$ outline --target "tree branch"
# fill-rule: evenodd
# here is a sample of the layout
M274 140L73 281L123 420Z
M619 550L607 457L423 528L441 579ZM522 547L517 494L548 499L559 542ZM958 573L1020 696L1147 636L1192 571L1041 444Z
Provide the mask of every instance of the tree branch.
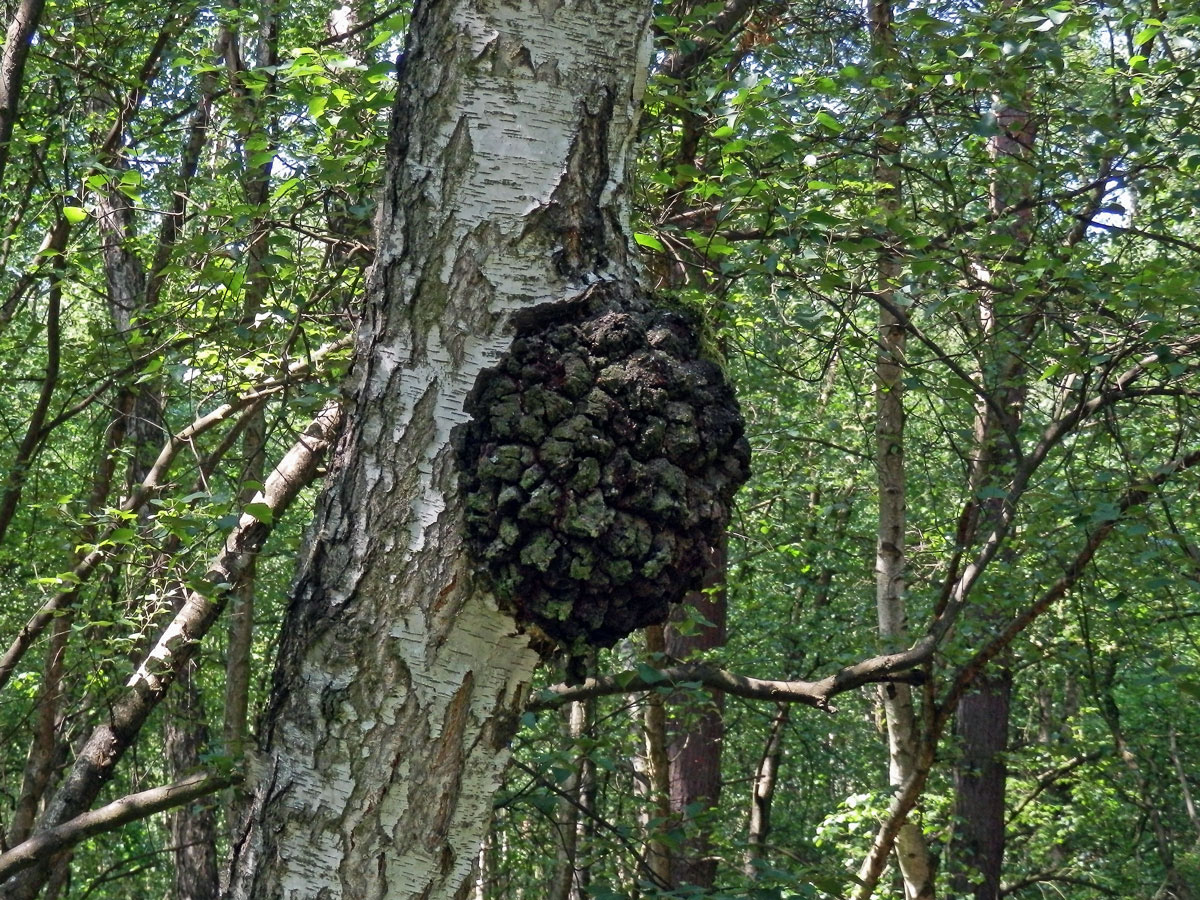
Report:
M97 809L83 813L57 826L37 833L0 856L0 880L5 879L88 838L115 830L127 824L165 810L181 806L240 782L243 777L238 773L216 774L201 773L171 784L128 795Z
M1007 625L957 670L937 713L938 727L953 713L958 701L984 666L998 655L1037 618L1074 586L1099 548L1127 511L1146 502L1154 494L1154 490L1174 475L1200 464L1200 449L1159 467L1153 475L1127 490L1117 503L1118 514L1111 519L1100 524L1089 536L1083 547L1067 567L1064 573L1041 597L1009 621Z
M342 417L339 403L329 402L269 475L256 501L271 511L271 516L243 514L200 582L204 587L185 591L179 611L139 666L122 693L111 702L108 716L102 720L79 750L73 764L39 822L34 837L64 825L88 809L174 681L198 652L201 641L219 618L229 594L262 546L274 526L300 491L316 477L320 462L335 438ZM13 898L33 898L49 876L50 857L40 854L15 881L4 884L0 895Z
M694 69L716 53L724 44L726 39L755 8L757 0L727 0L726 4L712 19L700 28L696 38L688 42L689 50L676 49L667 54L662 63L660 70L663 75L676 79L685 77L690 70ZM706 38L699 36L708 33L715 33L716 38Z
M535 711L555 708L567 702L594 697L641 692L693 682L740 697L777 702L797 703L830 712L837 712L830 702L834 696L871 683L901 682L911 684L921 683L924 674L912 669L931 658L934 647L932 642L923 639L907 651L874 657L844 668L818 681L788 681L761 679L737 674L706 663L685 663L662 669L642 669L606 676L589 678L579 685L558 684L547 688L529 702L527 709Z

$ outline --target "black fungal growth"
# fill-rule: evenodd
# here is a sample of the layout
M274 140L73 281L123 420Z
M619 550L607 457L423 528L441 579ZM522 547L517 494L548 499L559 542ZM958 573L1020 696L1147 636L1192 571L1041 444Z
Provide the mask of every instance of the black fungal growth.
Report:
M748 476L749 452L739 408L719 366L701 357L696 331L686 315L622 296L617 286L597 286L588 299L521 328L505 360L481 376L466 406L472 419L457 435L469 551L491 578L496 593L522 623L533 624L568 650L609 645L642 626L666 620L670 603L699 588L706 557L728 522L731 497Z

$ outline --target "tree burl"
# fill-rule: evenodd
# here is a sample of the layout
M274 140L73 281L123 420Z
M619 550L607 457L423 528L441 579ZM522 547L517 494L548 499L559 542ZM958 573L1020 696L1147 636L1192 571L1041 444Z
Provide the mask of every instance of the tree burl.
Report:
M508 355L479 378L466 406L473 419L455 435L466 508L465 536L470 553L491 581L498 599L524 624L531 624L569 651L611 644L640 627L666 620L670 603L699 588L709 554L728 522L732 497L749 475L749 448L739 407L720 366L703 357L694 323L686 313L661 307L617 284L590 288L584 300L560 306L520 325Z

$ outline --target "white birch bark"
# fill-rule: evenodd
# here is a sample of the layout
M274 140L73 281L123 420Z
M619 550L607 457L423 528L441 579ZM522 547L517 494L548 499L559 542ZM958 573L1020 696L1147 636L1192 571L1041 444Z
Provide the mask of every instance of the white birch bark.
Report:
M417 5L402 65L378 229L378 246L355 364L355 397L285 625L248 824L236 851L230 894L238 899L464 897L508 753L507 748L537 657L512 618L479 583L464 556L451 430L465 421L464 400L482 370L494 364L509 345L514 313L569 299L596 281L632 279L624 183L648 62L649 4L636 0L592 4L534 0L489 4L470 0L435 0Z
M879 635L887 653L903 648L909 641L905 596L907 585L906 523L905 419L903 371L907 332L890 310L895 301L901 266L898 256L889 251L882 254L878 266L878 289L886 303L881 306L877 368L876 439L879 504L876 568L876 601ZM920 740L910 685L904 684L880 685L879 694L886 716L889 752L889 782L897 792L915 775ZM895 852L902 875L906 900L933 900L933 868L920 824L915 814L895 834ZM901 184L898 160L900 149L892 139L880 136L876 143L876 178L880 186L880 203L885 212L893 216L900 210ZM874 59L888 69L896 62L891 0L873 0L868 9Z

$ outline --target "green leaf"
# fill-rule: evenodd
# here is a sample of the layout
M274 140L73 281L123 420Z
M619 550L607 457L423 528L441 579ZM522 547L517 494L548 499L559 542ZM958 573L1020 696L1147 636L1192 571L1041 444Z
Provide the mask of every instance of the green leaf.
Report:
M1152 41L1159 31L1159 27L1155 26L1149 26L1138 32L1134 37L1133 42L1134 48L1139 47Z
M816 121L834 134L840 134L844 129L840 122L832 115L826 111L822 110L816 114Z
M274 521L274 512L268 504L261 502L250 502L244 508L244 513L248 514L264 524L271 525Z
M88 218L88 213L84 208L76 206L65 206L63 209L63 214L67 221L73 224L77 224L84 221Z
M641 246L660 252L666 251L664 245L654 236L648 233L640 232L634 232L634 241Z
M645 684L657 684L666 680L664 675L656 668L644 662L637 664L637 674Z
M124 528L115 529L110 536L110 540L114 543L119 543L126 544L133 543L136 538L136 531L132 528Z

